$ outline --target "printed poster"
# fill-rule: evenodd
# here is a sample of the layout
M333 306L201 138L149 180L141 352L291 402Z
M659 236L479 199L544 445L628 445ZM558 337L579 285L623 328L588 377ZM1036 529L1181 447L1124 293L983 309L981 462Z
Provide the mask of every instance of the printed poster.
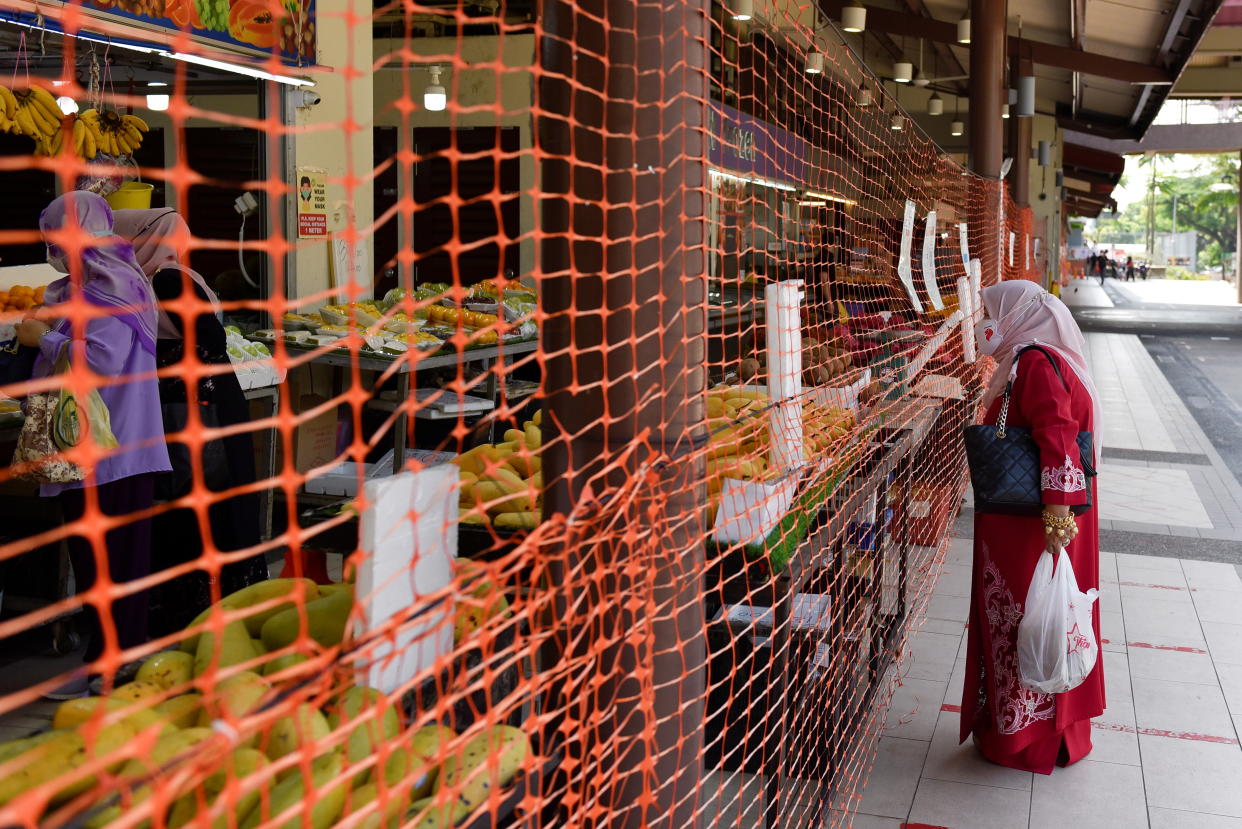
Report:
M311 168L298 168L296 172L296 190L298 225L298 239L319 238L327 238L327 207L325 171Z

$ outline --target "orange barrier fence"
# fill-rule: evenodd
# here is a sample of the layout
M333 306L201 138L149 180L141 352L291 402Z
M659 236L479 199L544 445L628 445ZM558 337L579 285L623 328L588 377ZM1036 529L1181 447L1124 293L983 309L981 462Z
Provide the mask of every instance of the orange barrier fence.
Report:
M772 7L746 21L729 6L553 0L534 7L312 4L169 2L100 9L86 3L0 19L35 65L4 80L15 101L0 177L53 184L21 225L0 232L5 265L52 261L66 273L41 290L6 288L13 338L3 388L13 461L0 472L8 521L0 546L3 658L34 678L0 694L0 723L25 723L0 746L0 825L413 827L838 826L855 810L885 724L914 712L891 709L907 641L926 614L965 488L960 428L975 417L987 361L973 358L979 287L1003 278L1042 278L1029 255L1031 211L1016 211L1000 183L973 176L922 134L839 34L817 27L812 6ZM265 54L244 85L206 65L107 45L134 17L160 21L178 55ZM41 697L73 683L96 694L51 706ZM76 115L52 112L61 93L77 100Z

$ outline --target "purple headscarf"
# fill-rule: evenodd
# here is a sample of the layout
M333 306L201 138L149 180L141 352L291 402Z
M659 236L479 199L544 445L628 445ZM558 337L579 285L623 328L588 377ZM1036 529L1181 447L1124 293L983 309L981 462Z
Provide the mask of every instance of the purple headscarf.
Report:
M103 197L84 191L72 191L54 199L40 215L40 229L52 252L60 253L72 267L75 250L79 251L82 270L82 294L94 305L125 309L116 318L133 329L141 346L151 353L155 352L156 326L156 302L149 282L136 262L131 244L113 233L113 214ZM72 276L65 276L48 285L45 294L46 305L54 305L67 301L72 289ZM61 320L56 329L67 335L70 331L70 320Z

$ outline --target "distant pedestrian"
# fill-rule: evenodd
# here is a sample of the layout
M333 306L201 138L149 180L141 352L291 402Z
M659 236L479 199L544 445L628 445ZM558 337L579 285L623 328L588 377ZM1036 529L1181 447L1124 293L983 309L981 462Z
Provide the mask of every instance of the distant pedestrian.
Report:
M1125 263L1125 281L1135 281L1135 264L1132 256L1128 256Z

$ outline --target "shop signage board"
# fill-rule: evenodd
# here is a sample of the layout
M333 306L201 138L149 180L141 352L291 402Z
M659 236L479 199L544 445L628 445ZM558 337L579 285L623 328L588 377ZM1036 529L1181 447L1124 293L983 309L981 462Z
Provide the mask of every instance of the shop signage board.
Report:
M708 113L708 161L714 168L740 175L748 175L783 182L804 183L806 179L808 149L804 140L790 132L719 103L712 103Z
M298 239L327 238L327 204L325 171L315 168L304 167L296 169L296 186Z
M9 9L0 10L0 18L53 31L64 31L58 12L71 4L79 18L74 31L98 31L121 42L148 47L154 42L176 51L191 51L178 45L175 41L185 35L198 42L220 48L227 52L266 60L274 55L286 66L313 66L316 58L316 0L281 0L281 15L274 15L266 0L165 0L157 4L140 0L83 0L69 4L49 0L38 3L34 14L29 13L32 4L18 1Z

